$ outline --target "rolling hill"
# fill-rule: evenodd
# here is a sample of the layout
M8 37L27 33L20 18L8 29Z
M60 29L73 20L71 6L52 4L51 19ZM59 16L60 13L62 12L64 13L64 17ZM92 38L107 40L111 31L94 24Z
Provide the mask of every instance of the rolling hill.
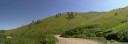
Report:
M127 10L128 7L124 7L126 8L121 8L113 10L101 15L90 20L81 24L82 25L75 28L70 29L62 34L61 36L64 37L69 37L84 38L93 38L97 37L98 39L98 37L103 38L101 37L108 39L108 40L112 40L121 41L122 42L123 41L127 41L128 40L126 35L125 35L127 31L125 33L124 30L128 30L125 28L128 26L126 26L128 19L128 11L127 13L128 9ZM120 25L126 25L124 26L120 27L122 26ZM122 30L123 31L118 31L118 30ZM115 32L117 33L112 33ZM122 37L117 37L120 36ZM113 38L116 37L118 38Z
M40 20L34 21L32 21L32 23L24 25L24 26L19 27L15 29L8 30L1 34L2 35L4 36L0 36L3 39L0 39L0 42L3 44L7 44L5 43L12 44L54 44L58 41L57 40L53 35L56 35L61 34L61 37L71 37L80 38L99 39L102 41L104 41L104 39L111 40L122 41L126 41L128 40L126 34L127 34L127 29L126 29L128 18L128 9L127 9L128 7L124 7L126 8L121 8L112 10L107 12L71 12L59 13L53 16L50 16L46 18ZM124 31L125 29L126 31Z
M52 37L49 36L56 34L60 34L64 32L70 28L73 28L78 26L82 23L94 18L101 15L105 13L106 12L67 12L65 13L61 13L57 14L54 16L49 16L48 18L40 19L42 20L32 21L32 23L19 27L15 29L9 30L4 33L5 37L8 36L12 37L13 38L9 40L8 39L9 43L18 44L16 43L29 44L38 44L44 42L50 42L44 39L48 39ZM48 36L48 37L45 36L49 35ZM53 36L52 38L54 38ZM43 39L43 41L41 40ZM42 36L42 39L41 38Z

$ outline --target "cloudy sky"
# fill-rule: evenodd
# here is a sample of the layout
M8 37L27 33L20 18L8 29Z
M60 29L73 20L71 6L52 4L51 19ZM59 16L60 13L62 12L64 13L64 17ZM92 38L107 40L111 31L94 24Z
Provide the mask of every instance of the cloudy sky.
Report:
M27 24L31 22L32 20L36 20L48 17L50 15L55 15L56 13L67 12L73 11L74 12L82 12L97 11L109 11L113 9L120 8L128 6L128 0L0 0L0 29L11 29L21 26L23 24Z

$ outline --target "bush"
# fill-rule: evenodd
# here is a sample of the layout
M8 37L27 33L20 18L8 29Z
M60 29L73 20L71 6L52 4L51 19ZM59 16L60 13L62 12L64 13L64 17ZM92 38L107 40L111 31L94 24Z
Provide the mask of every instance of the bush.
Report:
M122 42L128 42L128 34L127 36L128 32L128 31L118 31L118 32L111 34L107 35L109 36L104 37L109 40L114 40Z
M125 20L121 21L121 23L126 23L127 21L128 20Z
M117 16L119 14L117 13L116 12L114 16Z
M91 37L95 37L96 36L96 32L99 30L96 29L97 25L84 25L86 26L81 26L76 28L70 29L67 31L61 34L61 37L71 37L80 38Z
M128 42L128 31L124 31L117 33L117 35L119 39L119 41L124 42Z
M112 33L114 34L110 34L104 37L108 40L112 40L119 39L116 33Z
M61 37L76 37L74 38L79 37L75 35L79 35L84 34L81 32L85 31L81 28L77 28L75 29L70 29L62 34L61 33Z
M67 16L68 14L67 19L72 19L76 17L77 15L77 13L73 12L67 12Z
M37 20L35 23L35 24L39 24L43 22L41 20Z
M43 35L40 37L41 41L40 39L39 44L54 44L58 41L57 38L56 38L52 35Z

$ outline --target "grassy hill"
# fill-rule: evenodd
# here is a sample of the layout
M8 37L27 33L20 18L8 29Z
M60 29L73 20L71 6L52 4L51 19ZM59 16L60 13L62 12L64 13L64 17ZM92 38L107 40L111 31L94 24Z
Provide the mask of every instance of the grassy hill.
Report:
M127 13L128 10L126 6L125 8L121 8L113 10L99 16L92 19L88 21L83 23L82 25L75 28L70 29L62 34L61 36L64 37L70 37L85 38L97 38L95 37L99 38L98 37L102 38L102 37L107 39L110 40L125 41L127 41L128 40L126 35L127 33L127 31L125 33L124 30L127 30L126 27L126 26L128 19L128 11ZM126 25L124 26L120 27L121 25ZM117 31L120 30L121 30L122 28L122 31ZM117 33L112 33L115 32ZM120 36L122 37L117 37ZM116 37L118 38L113 38Z
M50 42L55 42L57 41L56 38L55 39L53 35L56 34L60 34L64 32L70 28L73 28L78 26L82 23L94 18L101 15L105 13L106 12L84 12L86 13L82 12L67 12L65 13L61 13L54 15L56 16L51 16L47 18L42 19L37 21L32 21L32 23L19 27L15 29L9 30L4 33L5 37L4 35L5 40L7 36L9 36L12 38L7 41L8 43L17 44L54 44ZM48 39L50 40L47 40Z
M128 26L127 28L128 24L128 21L127 23L125 23L113 28L110 30L114 30L112 32L108 34L109 35L105 37L109 40L113 40L111 39L123 42L128 42L128 34L127 36L128 32L128 28L127 30Z
M127 33L127 26L126 28L128 21L128 9L127 9L128 7L124 7L126 8L121 8L112 10L108 12L71 12L59 13L53 16L50 16L46 18L40 20L34 21L31 22L33 23L27 24L26 25L16 28L17 29L8 30L4 32L0 33L0 35L3 35L1 36L0 37L1 38L3 39L0 39L1 44L54 44L58 41L57 40L54 36L54 35L59 34L61 34L62 37L68 37L85 38L98 39L102 41L109 40L123 41L127 41L128 36L126 35Z

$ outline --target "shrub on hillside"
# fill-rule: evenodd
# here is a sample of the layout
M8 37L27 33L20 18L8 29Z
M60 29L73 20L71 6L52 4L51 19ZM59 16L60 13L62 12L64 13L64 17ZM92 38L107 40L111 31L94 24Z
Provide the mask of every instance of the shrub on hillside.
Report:
M56 13L56 18L57 18L62 15L62 13L58 13L57 15Z
M116 12L114 16L117 16L119 14L117 13Z
M118 37L116 33L111 33L113 34L110 34L104 37L108 40L113 40L118 39Z
M41 20L37 20L35 23L35 24L39 24L43 22Z
M95 37L96 35L97 30L98 32L97 27L97 25L84 25L86 26L81 26L76 28L70 29L67 31L61 34L61 37L71 37L80 38L91 37Z
M77 13L71 12L67 12L67 19L72 19L76 17L77 15Z
M107 35L109 36L104 37L109 40L114 40L122 42L128 42L128 34L127 36L128 32L128 31L118 31L118 32Z
M62 34L61 37L79 37L74 35L82 35L83 33L81 32L85 31L81 28L77 28L75 29L70 29Z
M40 38L39 44L54 44L58 42L57 38L56 38L52 35L42 35Z
M124 42L128 42L128 32L126 31L118 33L117 34L117 35L119 39L119 41Z
M121 23L126 23L127 21L128 20L125 20L121 21Z

